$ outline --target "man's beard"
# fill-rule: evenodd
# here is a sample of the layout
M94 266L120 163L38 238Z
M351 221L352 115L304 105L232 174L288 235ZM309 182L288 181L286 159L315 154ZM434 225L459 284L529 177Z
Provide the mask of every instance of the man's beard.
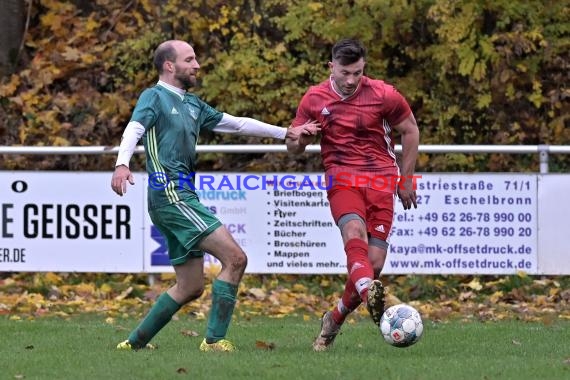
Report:
M179 81L184 88L191 88L195 86L196 84L196 79L187 75L180 75L176 74L175 77L175 79Z

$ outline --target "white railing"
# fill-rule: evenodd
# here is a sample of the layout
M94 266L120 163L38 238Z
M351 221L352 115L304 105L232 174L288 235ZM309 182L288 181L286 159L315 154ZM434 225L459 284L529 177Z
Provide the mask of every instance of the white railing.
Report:
M418 150L422 153L435 154L449 153L482 154L498 153L503 154L538 154L540 162L540 173L549 173L549 154L570 154L570 145L564 145L420 145ZM85 155L118 154L118 146L67 146L63 147L45 146L0 146L0 154L27 155ZM283 153L287 152L285 144L277 145L234 144L236 145L197 145L197 153L227 153L231 154L246 153ZM305 151L309 153L320 153L320 145L309 145ZM135 153L144 153L144 147L137 146ZM401 145L396 145L396 151L401 153Z

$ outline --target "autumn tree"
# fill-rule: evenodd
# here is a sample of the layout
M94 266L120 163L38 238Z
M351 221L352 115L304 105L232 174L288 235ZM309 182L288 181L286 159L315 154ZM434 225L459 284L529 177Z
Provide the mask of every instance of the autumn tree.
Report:
M20 46L22 40L24 29L25 17L24 8L25 2L20 0L0 0L0 9L3 9L0 13L0 78L12 72L18 57Z
M197 93L220 110L287 126L294 116L295 107L308 86L326 79L331 46L340 37L359 37L369 49L367 74L395 84L409 99L420 124L423 144L569 144L570 46L570 9L565 1L460 0L451 2L446 0L374 0L311 2L296 0L203 0L198 2L149 0L114 2L108 0L65 2L50 0L36 0L31 2L30 23L23 51L31 60L13 75L3 79L0 88L0 136L7 145L117 145L138 94L157 79L151 64L152 49L162 40L176 37L193 43L202 67ZM420 155L419 171L537 171L537 156L449 155ZM319 160L312 156L293 160L283 155L246 155L237 160L235 155L200 155L202 169L245 170L318 170ZM2 168L91 169L112 168L113 157L5 157L0 164ZM570 169L569 157L553 157L553 170L564 171ZM228 136L203 136L201 143L227 143ZM260 140L231 137L231 143Z

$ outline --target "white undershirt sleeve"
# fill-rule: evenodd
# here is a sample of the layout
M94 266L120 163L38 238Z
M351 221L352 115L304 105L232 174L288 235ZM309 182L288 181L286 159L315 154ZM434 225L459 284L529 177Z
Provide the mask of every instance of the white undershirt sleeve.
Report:
M136 148L138 142L144 133L145 129L143 125L136 121L130 121L127 125L123 133L120 145L117 160L115 166L124 165L129 167L129 163L132 156Z
M251 118L241 117L237 117L224 113L221 121L213 128L213 132L217 132L235 134L259 137L269 137L277 139L285 139L287 129L285 128L265 123Z

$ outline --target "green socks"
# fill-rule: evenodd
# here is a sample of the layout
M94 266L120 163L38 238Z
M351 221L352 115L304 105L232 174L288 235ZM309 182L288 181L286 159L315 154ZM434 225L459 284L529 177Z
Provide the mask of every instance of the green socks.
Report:
M170 321L172 316L182 307L172 299L169 294L165 292L160 295L156 302L152 307L147 315L135 330L131 332L128 339L132 346L136 349L145 347L148 342Z
M206 342L210 344L219 341L225 337L232 317L236 301L238 286L217 279L213 281L212 290L212 305L208 320L206 338ZM131 332L128 339L134 349L144 348L149 341L170 321L172 317L181 307L166 292L160 295L160 296L152 307L147 315L135 330Z
M206 336L206 342L209 344L217 342L225 337L232 317L236 301L238 286L221 280L215 279L212 285L212 305L208 320Z

